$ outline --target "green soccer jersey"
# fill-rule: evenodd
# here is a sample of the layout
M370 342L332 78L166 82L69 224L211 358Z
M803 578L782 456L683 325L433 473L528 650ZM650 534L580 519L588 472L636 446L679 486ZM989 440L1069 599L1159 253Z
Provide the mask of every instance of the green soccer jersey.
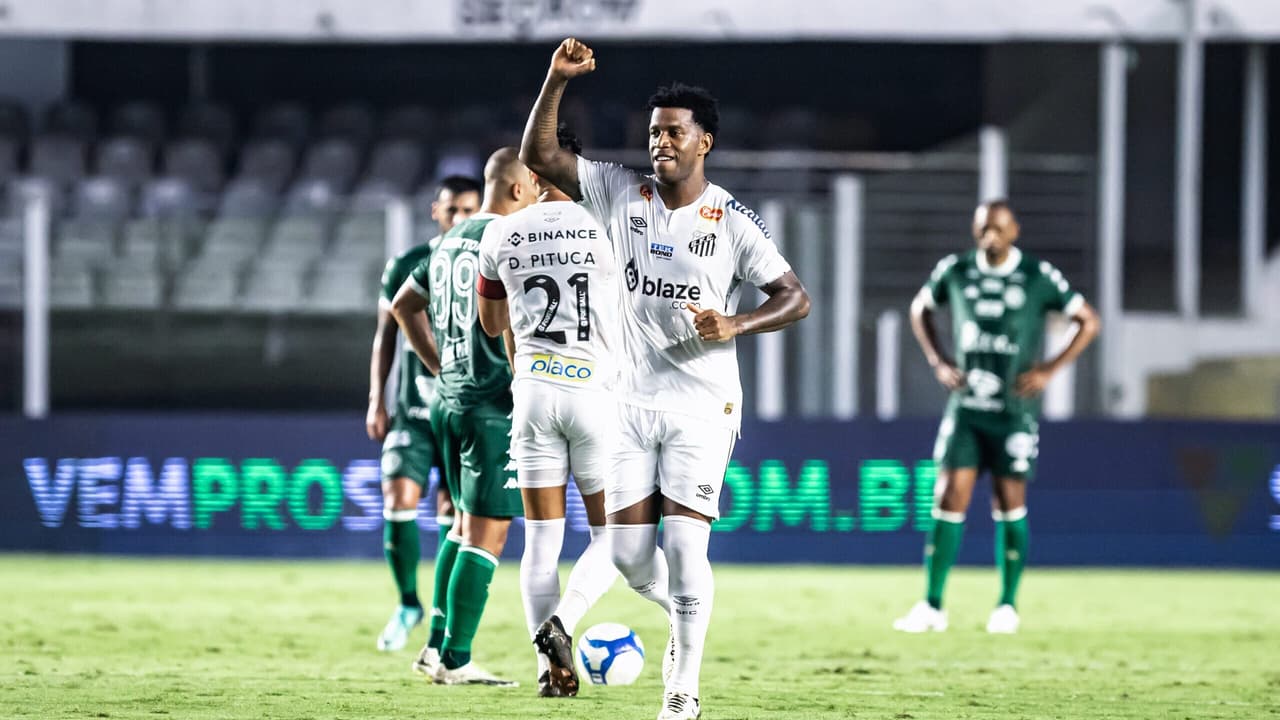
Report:
M436 379L423 364L407 341L403 343L399 366L397 402L397 413L409 418L427 420L427 408L434 395ZM392 302L396 294L418 264L428 259L432 250L441 238L437 237L428 243L414 247L388 261L381 278L381 297L388 303Z
M1013 248L1003 264L993 267L986 262L985 255L975 250L959 255L951 255L940 261L920 292L926 306L950 305L957 365L965 377L965 385L953 394L952 405L983 412L1038 415L1039 398L1019 398L1014 392L1017 376L1033 367L1042 355L1046 313L1053 311L1074 315L1084 303L1083 297L1072 289L1060 271L1045 261L1040 261Z
M501 338L489 338L478 323L476 300L476 286L479 265L478 254L483 234L490 221L499 216L489 213L478 213L455 227L443 237L428 259L419 263L410 274L411 287L429 300L428 312L441 360L441 370L436 390L438 399L451 409L464 410L484 404L510 391L512 376Z

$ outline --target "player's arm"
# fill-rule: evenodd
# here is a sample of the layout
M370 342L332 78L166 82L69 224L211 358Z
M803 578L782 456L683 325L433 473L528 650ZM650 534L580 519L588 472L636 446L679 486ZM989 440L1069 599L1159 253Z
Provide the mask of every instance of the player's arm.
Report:
M936 311L929 288L923 288L910 305L910 316L913 333L938 381L949 390L959 389L964 383L963 375L954 362L942 349L938 337L935 321Z
M381 442L385 439L389 421L384 396L384 392L394 359L396 346L397 324L392 315L390 305L385 299L380 299L377 315L377 324L372 345L370 364L370 384L366 422L367 435L374 441Z
M577 158L573 153L561 148L557 139L558 111L561 98L569 80L593 71L596 65L592 49L574 38L566 38L555 51L542 89L528 120L521 142L520 159L531 170L542 178L546 178L576 201L582 199L577 170Z
M425 289L411 276L397 292L392 302L391 311L405 337L428 370L433 374L440 374L440 358L427 314L428 300Z
M789 270L775 280L759 287L767 296L765 302L750 312L726 317L713 309L702 309L693 304L688 304L688 309L694 313L694 326L703 342L724 342L738 335L746 335L777 331L787 327L808 316L811 306L810 297L793 271Z
M1101 321L1095 309L1087 302L1081 301L1080 306L1071 316L1071 320L1075 327L1075 334L1067 346L1055 357L1018 376L1015 391L1019 396L1028 397L1039 394L1058 371L1074 362L1078 357L1095 339L1101 328Z
M516 345L514 335L512 329L508 326L502 332L503 342L509 365L514 376L515 373L515 361Z

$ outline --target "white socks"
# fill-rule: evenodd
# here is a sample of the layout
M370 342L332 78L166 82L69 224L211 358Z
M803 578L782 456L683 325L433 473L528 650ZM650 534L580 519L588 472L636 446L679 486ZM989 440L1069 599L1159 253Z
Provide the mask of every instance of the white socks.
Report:
M662 550L656 546L657 524L629 525L611 525L606 526L607 533L613 563L631 588L643 597L657 603L670 616L671 604L668 592L668 573L667 560Z
M558 562L563 543L565 518L550 520L525 520L525 544L520 566L520 585L527 625L531 639L539 626L553 613L560 598L560 586L558 572ZM538 653L539 674L546 670L546 658Z
M568 635L574 635L577 625L586 613L612 585L618 576L618 572L613 562L609 545L609 538L604 526L589 526L591 541L572 568L565 591L554 611L561 621Z
M698 697L699 679L706 634L713 606L714 580L707 553L710 534L710 525L700 520L681 516L665 516L664 521L664 543L665 553L670 569L670 592L673 608L671 616L677 649L674 671L666 688L667 692L685 692Z

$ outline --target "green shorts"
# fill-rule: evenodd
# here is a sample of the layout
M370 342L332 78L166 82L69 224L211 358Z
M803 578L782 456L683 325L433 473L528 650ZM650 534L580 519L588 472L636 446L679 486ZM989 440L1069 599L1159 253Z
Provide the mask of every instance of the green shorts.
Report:
M940 469L976 468L979 473L988 469L994 477L1011 477L1029 481L1033 479L1038 449L1038 424L1034 416L1026 413L1014 414L984 412L950 406L941 421L934 449L934 457Z
M431 468L438 462L435 437L430 424L427 420L407 418L403 413L397 413L383 443L381 462L382 482L402 477L407 477L424 488L428 485Z
M439 401L433 402L430 408L430 419L442 460L443 476L456 505L464 512L481 517L502 518L523 516L523 508L515 467L509 456L511 425L511 398L505 394L500 400L460 411L449 408Z

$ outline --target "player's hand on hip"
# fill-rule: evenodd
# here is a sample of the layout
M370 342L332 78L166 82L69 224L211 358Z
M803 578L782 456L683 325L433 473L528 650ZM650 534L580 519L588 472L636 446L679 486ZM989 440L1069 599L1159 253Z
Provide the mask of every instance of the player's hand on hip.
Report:
M940 361L933 366L936 379L946 388L953 391L959 389L965 385L965 379L963 374L953 363L946 361Z
M371 404L368 410L366 418L366 430L369 438L377 442L381 442L385 440L389 422L389 418L385 406L381 403Z
M1052 369L1044 365L1039 365L1019 375L1016 381L1015 392L1019 397L1033 397L1041 394L1053 375Z
M727 317L713 309L703 309L692 303L688 303L687 308L694 316L693 320L694 326L702 340L708 342L726 342L739 334L739 328L737 322L731 317Z
M569 80L591 72L596 68L596 62L591 48L574 38L566 38L556 50L553 56L550 69L550 74L562 80Z

